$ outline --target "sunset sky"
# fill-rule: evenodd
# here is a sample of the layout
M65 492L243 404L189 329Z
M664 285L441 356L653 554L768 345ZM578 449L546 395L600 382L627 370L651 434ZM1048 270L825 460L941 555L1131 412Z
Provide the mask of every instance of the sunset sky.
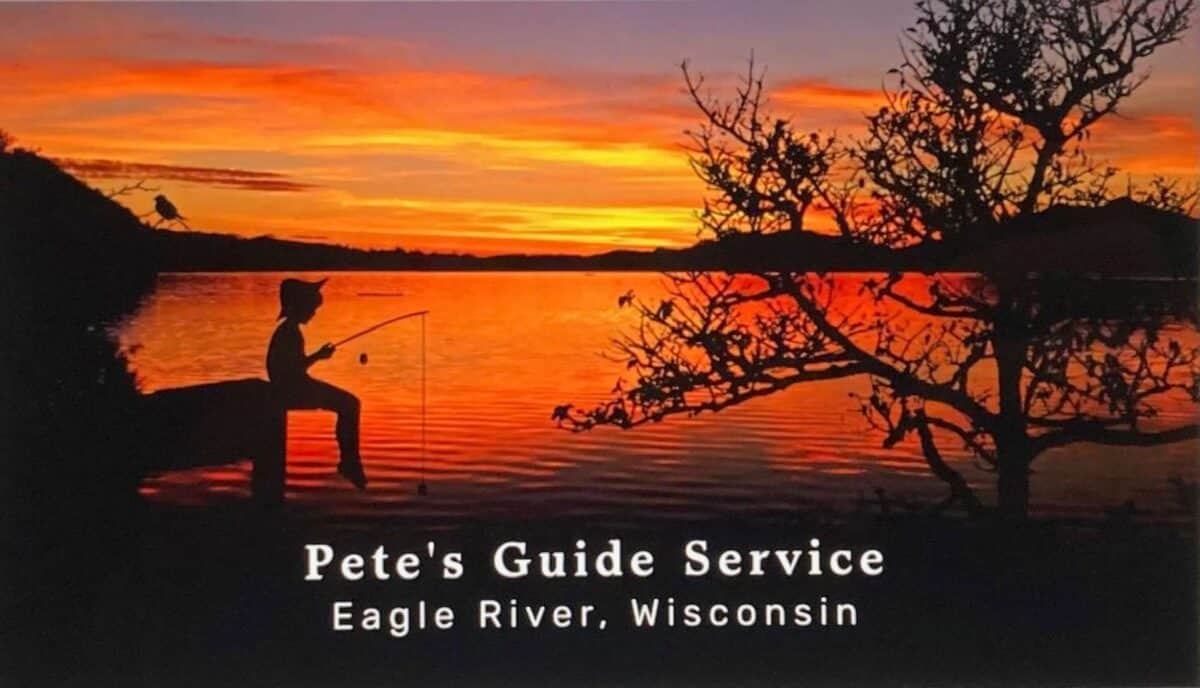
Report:
M698 121L681 90L678 62L686 58L718 83L727 82L752 52L767 71L774 109L803 127L855 132L864 112L877 106L881 77L898 59L897 37L913 18L909 2L837 2L528 4L0 5L5 38L0 47L0 127L106 190L143 178L174 200L194 228L381 247L477 252L577 252L687 245L697 239L694 215L704 191L687 166L682 130ZM1135 174L1197 175L1200 41L1194 28L1183 43L1166 48L1151 60L1152 79L1094 139L1094 150ZM151 193L124 198L137 213L151 210Z

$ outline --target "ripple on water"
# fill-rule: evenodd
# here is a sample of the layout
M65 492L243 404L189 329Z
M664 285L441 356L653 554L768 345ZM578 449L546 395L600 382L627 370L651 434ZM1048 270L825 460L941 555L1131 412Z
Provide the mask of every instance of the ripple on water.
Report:
M661 518L691 520L792 509L815 502L846 507L880 487L890 494L941 497L945 489L930 477L917 448L908 443L885 451L880 434L868 430L850 393L864 391L861 381L840 381L802 386L722 412L672 420L627 431L607 428L576 434L555 428L549 417L554 405L571 401L583 407L604 399L622 367L596 355L621 328L633 324L631 312L614 308L616 297L631 288L647 299L661 292L658 275L352 273L331 275L324 307L305 332L308 342L327 341L403 310L429 308L426 442L422 453L417 329L400 325L382 330L313 370L321 377L355 392L363 402L362 451L372 487L362 494L335 474L337 455L332 414L308 411L289 414L287 496L296 508L353 520L406 519L441 527L460 519L574 516L611 524ZM146 391L261 374L264 349L274 323L279 273L167 275L143 307L116 330ZM1169 476L1194 477L1195 443L1159 450L1076 448L1046 455L1037 478L1034 507L1048 514L1096 514L1129 498L1158 506L1170 500ZM248 496L249 462L177 472L147 479L140 492L148 499L176 504L215 504ZM993 476L980 470L951 442L944 456L975 484L987 488ZM1186 409L1165 408L1162 418L1180 422L1192 417ZM428 496L416 497L415 483L423 478L429 485ZM365 298L360 293L403 293L395 299ZM370 365L356 364L360 352L370 352Z

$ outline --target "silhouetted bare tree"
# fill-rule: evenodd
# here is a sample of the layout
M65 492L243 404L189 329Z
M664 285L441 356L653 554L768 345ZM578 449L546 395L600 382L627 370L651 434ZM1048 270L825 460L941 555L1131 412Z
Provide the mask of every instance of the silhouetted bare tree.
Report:
M1145 81L1146 75L1135 70L1138 63L1162 46L1178 40L1187 27L1193 3L1188 0L925 0L917 4L917 25L909 29L901 66L891 71L898 83L884 93L888 104L869 118L869 135L856 151L865 171L880 190L880 227L872 227L873 235L904 240L953 239L969 233L986 233L1012 219L1062 203L1094 205L1104 199L1116 170L1099 165L1087 153L1085 144L1095 123L1109 115Z
M870 380L858 400L867 422L883 431L885 446L915 438L932 472L951 487L943 506L959 501L974 513L982 506L967 480L944 460L939 445L951 438L997 476L998 507L1003 514L1022 518L1028 510L1030 466L1044 451L1078 442L1145 447L1197 436L1195 423L1164 424L1156 416L1170 399L1194 405L1200 352L1184 343L1194 326L1193 284L1148 295L1072 279L1028 278L1016 267L974 276L892 274L870 278L779 272L668 275L668 298L655 302L625 299L640 312L640 324L616 343L633 379L623 380L614 399L588 411L567 406L555 410L560 424L579 431L606 423L626 428L672 415L716 411L799 384L857 376ZM702 81L683 66L684 80L705 121L694 133L692 165L712 193L701 214L702 228L715 235L807 230L813 215L825 216L846 240L892 247L930 246L948 253L1055 215L1047 210L1063 204L1096 208L1108 203L1116 170L1094 162L1085 149L1091 128L1145 81L1136 64L1186 30L1192 0L922 0L881 110L868 116L866 136L850 143L819 133L797 133L790 122L768 115L761 74L751 66L731 102L704 95ZM1139 198L1177 212L1189 194L1160 181Z

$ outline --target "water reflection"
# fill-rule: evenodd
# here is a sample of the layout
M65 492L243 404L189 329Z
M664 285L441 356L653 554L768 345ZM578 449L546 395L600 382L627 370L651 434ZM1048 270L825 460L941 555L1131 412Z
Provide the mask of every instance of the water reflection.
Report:
M882 450L880 435L868 431L850 394L866 390L866 380L839 380L796 388L711 415L647 426L628 433L608 427L580 435L556 430L548 418L554 405L567 398L580 403L603 401L620 369L602 356L613 334L637 323L634 313L615 304L631 288L647 299L662 291L661 277L653 274L346 273L333 275L324 289L326 306L305 330L310 349L400 312L428 308L428 497L417 497L419 434L419 332L400 323L349 345L315 373L363 399L362 451L372 488L362 495L336 476L332 415L293 411L289 420L287 499L306 508L351 517L403 517L443 524L462 517L529 518L572 515L613 522L661 517L686 519L790 510L803 504L822 503L845 509L880 487L889 493L936 500L944 492L912 445ZM148 302L115 329L145 391L264 374L265 347L273 328L281 273L163 275ZM1075 447L1047 454L1039 463L1032 510L1041 513L1096 513L1128 499L1164 512L1170 499L1169 476L1194 477L1195 442L1151 449ZM152 499L183 504L203 504L248 494L249 463L172 473L147 480L142 491ZM947 457L986 498L992 479L961 454L948 451ZM1164 409L1165 417L1187 418L1189 408Z

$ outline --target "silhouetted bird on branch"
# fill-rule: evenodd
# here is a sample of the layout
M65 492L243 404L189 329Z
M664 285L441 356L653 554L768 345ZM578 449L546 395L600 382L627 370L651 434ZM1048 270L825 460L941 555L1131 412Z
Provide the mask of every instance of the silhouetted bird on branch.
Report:
M181 225L186 229L190 229L186 222L186 218L179 213L175 205L165 197L165 195L160 194L155 197L155 211L161 218L153 225L157 227L165 222L169 225L175 223Z
M672 300L663 300L661 303L657 313L658 318L664 321L670 318L674 307Z

